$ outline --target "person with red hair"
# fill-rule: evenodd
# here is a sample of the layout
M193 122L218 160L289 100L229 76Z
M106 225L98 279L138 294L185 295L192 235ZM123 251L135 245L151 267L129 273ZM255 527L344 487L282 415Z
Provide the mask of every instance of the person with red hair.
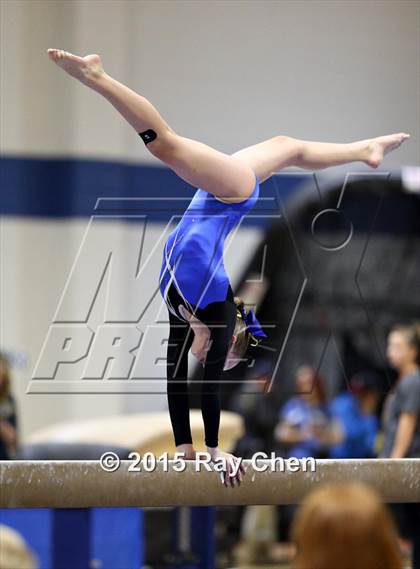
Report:
M296 513L292 527L292 540L296 551L292 565L293 569L403 569L403 564L398 545L396 528L389 511L374 488L358 482L323 484L311 492L303 501Z

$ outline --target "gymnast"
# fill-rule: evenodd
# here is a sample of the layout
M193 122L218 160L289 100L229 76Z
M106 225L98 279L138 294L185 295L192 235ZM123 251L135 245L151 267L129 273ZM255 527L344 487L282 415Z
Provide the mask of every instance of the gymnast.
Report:
M230 369L243 359L249 344L258 344L265 335L253 311L246 311L242 300L234 295L223 265L223 242L232 229L255 204L259 195L259 185L281 169L290 166L313 170L359 161L377 169L385 154L400 146L410 135L402 132L348 143L329 143L301 140L285 135L278 135L229 155L200 142L179 135L168 125L150 101L113 78L104 71L100 56L96 54L81 57L60 49L47 49L50 59L72 76L107 99L135 130L151 153L197 190L178 225L170 234L165 245L159 283L160 290L168 309L170 328L167 352L167 392L169 412L177 451L187 459L194 459L196 455L191 436L187 377L189 349L204 367L201 395L201 404L206 446L212 461L225 461L227 466L221 480L226 487L241 483L246 470L239 458L218 448L218 435L220 419L220 382L223 370Z

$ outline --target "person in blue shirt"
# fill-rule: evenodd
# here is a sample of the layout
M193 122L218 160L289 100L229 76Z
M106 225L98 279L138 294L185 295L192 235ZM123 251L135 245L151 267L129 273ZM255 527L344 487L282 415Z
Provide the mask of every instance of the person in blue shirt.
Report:
M295 378L296 394L283 405L280 411L278 424L275 430L275 439L287 447L287 457L303 458L308 457L320 458L325 457L326 449L324 438L325 433L329 431L330 423L330 415L321 378L312 367L304 365L297 369Z
M338 424L341 435L339 435L336 444L331 444L328 457L337 459L346 458L371 458L376 456L375 445L379 429L379 420L376 414L379 401L380 382L375 373L370 371L361 371L350 379L350 389L339 393L330 403L330 410L332 417Z
M259 195L259 184L284 167L293 165L312 170L357 161L377 169L385 154L398 147L410 136L405 132L341 144L306 141L283 135L278 135L229 155L198 141L179 135L170 127L150 101L107 74L104 70L100 56L93 54L83 57L58 49L47 49L51 60L69 74L108 100L140 136L149 151L183 179L197 189L190 205L165 246L160 281L160 289L168 306L170 325L167 362L168 390L168 403L177 452L183 453L185 458L195 458L189 422L187 359L189 349L204 365L202 408L206 445L211 458L228 460L230 465L224 484L240 482L244 469L239 469L237 478L230 475L236 467L236 457L218 448L218 434L220 415L220 380L225 364L229 369L242 360L251 336L255 342L264 335L254 314L245 310L239 298L236 302L223 265L223 241L232 229L254 205Z

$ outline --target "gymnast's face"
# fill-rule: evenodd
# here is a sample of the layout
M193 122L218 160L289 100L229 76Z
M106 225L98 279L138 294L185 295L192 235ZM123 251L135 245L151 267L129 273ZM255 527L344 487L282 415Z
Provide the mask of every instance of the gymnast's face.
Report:
M179 313L189 322L194 334L194 339L191 346L191 353L204 365L207 355L207 353L210 348L210 336L211 336L209 328L194 316L181 305L179 305ZM241 359L237 357L233 349L236 341L236 337L234 334L232 337L231 345L225 360L224 371L230 370L238 364L241 360Z

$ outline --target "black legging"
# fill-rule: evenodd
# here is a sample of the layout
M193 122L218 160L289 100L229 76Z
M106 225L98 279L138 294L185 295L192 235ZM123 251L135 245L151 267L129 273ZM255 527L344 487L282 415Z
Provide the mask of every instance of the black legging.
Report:
M412 561L411 565L412 569L420 569L420 505L417 503L393 503L388 505L392 513L396 524L402 536L412 541Z
M210 328L211 338L211 345L206 357L201 388L201 406L205 435L205 444L209 447L217 447L220 418L220 382L230 341L235 329L236 311L232 289L229 285L226 301L212 302L203 309L195 307L195 316ZM188 369L188 353L194 338L194 333L189 324L175 316L168 310L169 315L170 329L167 352L167 389L169 410L176 446L187 443L192 443L189 412ZM178 313L178 304L186 305L172 283L167 294L172 305Z

